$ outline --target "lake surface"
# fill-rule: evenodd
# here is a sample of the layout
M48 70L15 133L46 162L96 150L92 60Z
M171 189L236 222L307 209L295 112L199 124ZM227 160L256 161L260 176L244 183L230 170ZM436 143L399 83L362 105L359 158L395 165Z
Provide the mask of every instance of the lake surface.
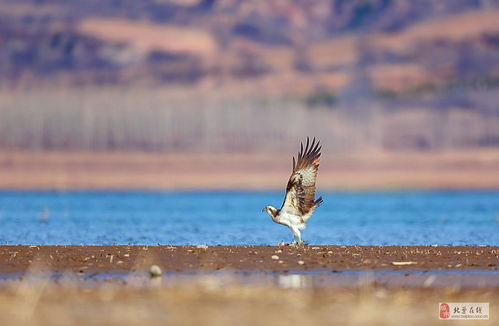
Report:
M292 234L287 227L273 223L268 215L261 211L265 205L280 207L284 196L283 192L132 192L110 191L72 192L22 192L0 191L0 244L65 244L69 245L90 244L207 244L240 245L244 244L275 245L280 241L291 242ZM396 192L321 192L325 202L309 221L307 229L302 232L303 239L312 244L371 245L499 245L499 191L400 191Z

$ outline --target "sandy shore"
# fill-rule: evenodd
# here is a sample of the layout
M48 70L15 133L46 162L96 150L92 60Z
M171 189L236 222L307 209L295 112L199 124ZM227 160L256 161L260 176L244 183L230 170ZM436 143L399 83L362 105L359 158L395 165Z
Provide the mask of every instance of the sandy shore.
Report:
M283 191L290 174L292 153L286 154L267 153L239 154L178 154L83 152L0 152L0 189L54 189L59 190L82 189L154 189L158 190L193 189L240 189L251 190L274 189ZM330 189L499 189L499 151L494 149L451 152L402 152L398 153L364 152L353 154L323 153L318 181L318 187L323 190Z
M316 246L312 245L303 247L281 246L129 246L28 246L19 245L12 246L0 246L0 273L23 273L35 264L55 272L71 271L81 273L129 272L155 264L161 267L166 272L177 272L230 270L255 272L328 271L338 272L350 270L384 269L389 270L480 270L497 271L499 266L499 247L485 246Z

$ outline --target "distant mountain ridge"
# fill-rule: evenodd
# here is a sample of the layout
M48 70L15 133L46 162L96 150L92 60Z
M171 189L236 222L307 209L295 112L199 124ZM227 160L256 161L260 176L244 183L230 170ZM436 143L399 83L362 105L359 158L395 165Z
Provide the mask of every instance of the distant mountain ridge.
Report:
M276 92L301 90L307 92L314 89L337 90L346 87L361 69L368 76L377 91L388 96L406 92L416 92L421 88L476 78L495 78L499 73L499 1L435 1L385 0L355 1L267 1L211 0L196 1L166 0L84 0L22 0L16 1L0 0L0 82L34 84L47 81L75 84L187 84L198 83L220 85L256 80Z

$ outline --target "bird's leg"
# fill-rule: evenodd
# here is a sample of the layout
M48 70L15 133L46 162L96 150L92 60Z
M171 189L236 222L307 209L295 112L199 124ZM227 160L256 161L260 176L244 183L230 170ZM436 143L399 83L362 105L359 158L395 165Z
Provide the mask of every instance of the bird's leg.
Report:
M305 242L301 239L301 235L299 232L298 236L298 240L297 244L300 245L300 246L305 244Z
M292 228L294 235L294 236L296 240L297 238L296 245L302 246L300 245L305 245L305 243L302 239L301 237L301 233L299 229L295 227Z
M292 229L293 235L293 240L290 244L290 245L295 246L297 244L296 235L296 234L293 228L290 227L291 231Z
M295 245L301 245L302 243L301 237L301 233L298 228L294 227L292 227L293 236L293 240L292 244Z

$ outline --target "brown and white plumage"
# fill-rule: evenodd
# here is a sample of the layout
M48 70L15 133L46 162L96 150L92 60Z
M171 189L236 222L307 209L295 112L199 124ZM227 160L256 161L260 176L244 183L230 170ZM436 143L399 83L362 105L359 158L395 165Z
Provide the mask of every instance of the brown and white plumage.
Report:
M321 151L320 142L313 139L311 143L309 137L304 149L302 142L296 161L293 156L293 171L289 179L286 189L286 195L282 206L279 210L271 206L267 206L263 209L271 216L273 221L280 224L288 226L292 231L294 235L294 239L301 243L301 230L305 229L305 223L311 217L315 210L322 202L322 198L315 199L317 173L320 161Z

